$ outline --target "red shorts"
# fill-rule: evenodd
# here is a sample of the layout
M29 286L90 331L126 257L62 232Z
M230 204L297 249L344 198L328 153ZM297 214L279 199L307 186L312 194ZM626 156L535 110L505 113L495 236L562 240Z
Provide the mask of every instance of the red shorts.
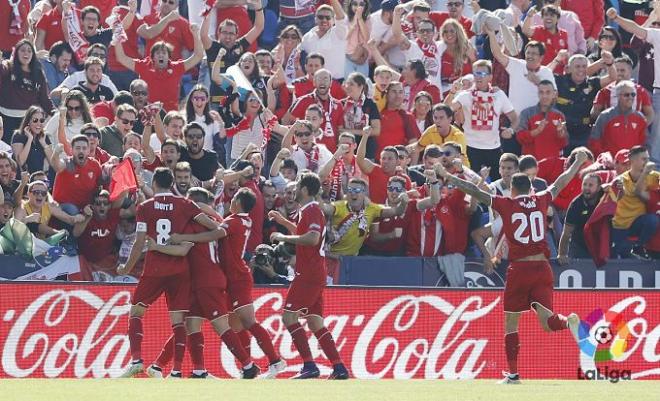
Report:
M230 309L235 310L239 308L253 303L252 294L253 282L250 280L243 280L241 281L237 281L231 282L230 280L227 284L227 290L228 298L230 302Z
M547 261L519 261L515 262L511 262L507 270L505 287L503 301L504 312L519 312L528 311L532 303L536 302L542 305L547 309L552 310L553 305L552 301L554 281L552 269L550 265Z
M139 304L148 307L164 293L169 311L189 311L191 288L189 272L167 276L142 276L133 294L132 301L133 305Z
M227 294L225 290L221 288L206 287L195 289L192 294L192 300L188 316L193 317L200 317L212 321L220 317L228 314L227 299Z
M314 315L323 316L323 292L325 285L321 285L314 283L305 282L297 280L293 280L286 297L284 310L294 312L300 312L304 315Z

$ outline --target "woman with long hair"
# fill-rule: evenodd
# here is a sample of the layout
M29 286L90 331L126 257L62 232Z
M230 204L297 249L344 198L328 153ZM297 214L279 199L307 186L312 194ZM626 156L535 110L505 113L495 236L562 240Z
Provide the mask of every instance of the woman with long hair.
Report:
M268 110L265 114L262 101L257 92L249 92L245 102L240 104L240 109L242 117L233 128L227 128L227 135L232 137L231 144L227 157L227 165L230 166L235 160L240 159L243 152L249 144L253 144L261 148L264 137L263 129L267 127L268 119L273 113Z
M52 155L52 151L50 138L44 133L44 126L46 115L42 108L38 106L31 106L26 112L24 117L19 127L14 134L12 140L12 150L20 171L26 171L30 173L41 170L46 172L50 167L50 159Z
M358 72L352 72L344 82L344 88L347 94L346 98L342 99L342 103L344 110L344 121L342 127L340 127L340 132L349 132L355 135L358 144L363 133L362 129L367 126L371 126L371 132L367 144L367 157L371 158L375 157L376 143L376 138L381 134L381 118L380 113L376 104L368 95L369 91L368 79L362 74Z
M289 25L282 30L279 37L279 44L273 50L276 65L272 69L276 70L277 64L281 65L285 75L287 85L291 85L294 80L305 75L305 73L301 65L300 60L301 52L299 46L302 39L302 35L299 29L294 25Z
M445 21L440 29L440 36L441 40L438 43L439 50L442 54L441 59L442 92L443 94L450 90L453 82L460 77L472 72L472 63L477 59L476 51L470 43L463 27L457 20L449 18Z
M371 28L370 15L370 4L369 0L350 0L346 5L346 11L349 26L346 39L347 43L346 51L345 78L354 72L359 72L365 75L369 74L368 53L366 45L370 39Z
M624 55L629 57L633 63L633 70L636 66L638 61L637 55L632 51L622 48L622 39L617 29L610 26L604 26L601 30L597 43L597 48L587 56L589 60L590 64L587 70L587 75L607 75L607 67L601 59L601 55L602 51L609 51L615 59L624 56Z
M10 59L0 62L0 115L4 120L4 130L2 139L9 144L15 130L19 127L26 112L32 105L38 105L46 115L50 114L54 107L49 97L47 83L40 63L37 58L34 45L28 39L22 39L15 46Z
M84 94L78 90L71 90L64 95L62 103L58 110L54 114L52 118L48 121L44 130L54 144L69 142L75 136L79 134L83 125L93 122L89 104ZM60 120L64 121L60 128Z
M198 122L204 129L205 133L203 149L217 152L217 149L224 149L225 138L224 123L218 113L210 109L210 94L207 88L201 84L197 84L192 89L186 101L185 112L187 122ZM225 160L223 150L219 156L222 162Z
M258 62L254 53L246 52L239 59L238 65L241 70L253 87L255 91L259 91L259 97L265 101L266 101L266 78L262 76L258 66Z

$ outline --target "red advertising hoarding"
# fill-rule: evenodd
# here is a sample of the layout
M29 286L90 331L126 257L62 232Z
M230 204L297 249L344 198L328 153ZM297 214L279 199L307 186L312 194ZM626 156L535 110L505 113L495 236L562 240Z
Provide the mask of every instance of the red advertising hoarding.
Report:
M498 290L475 290L348 288L335 287L325 290L326 324L336 340L341 356L354 377L367 379L388 378L464 379L501 377L501 371L506 369L503 339L502 293ZM0 287L0 342L1 357L0 377L78 377L117 377L130 361L128 338L126 334L130 296L133 285L111 285L2 283ZM522 378L555 379L577 379L579 374L597 369L637 379L660 379L660 291L564 291L554 293L555 310L560 313L576 312L584 319L585 335L579 347L569 332L545 333L539 326L534 313L528 313L521 319L519 368ZM258 288L253 291L257 317L272 335L276 349L290 365L284 378L299 369L301 361L280 318L285 288ZM149 309L144 320L143 356L147 364L155 359L171 331L164 303L161 299ZM206 344L205 353L207 368L217 377L238 377L238 364L207 323L204 329ZM312 334L310 345L322 373L330 373L330 367ZM251 349L252 355L264 368L267 362L253 338ZM188 372L190 368L187 356L184 371ZM601 357L594 357L594 348Z

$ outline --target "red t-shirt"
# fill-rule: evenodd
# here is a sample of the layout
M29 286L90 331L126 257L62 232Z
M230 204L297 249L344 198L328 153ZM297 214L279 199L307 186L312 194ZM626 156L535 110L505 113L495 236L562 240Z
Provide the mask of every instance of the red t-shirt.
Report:
M387 198L387 184L390 176L386 175L381 166L376 164L373 169L368 175L369 179L369 199L375 203L384 204ZM407 175L397 171L396 175L403 177L406 181L405 190L411 190L411 180Z
M392 110L387 108L381 111L381 130L380 135L376 138L377 142L377 149L376 154L378 159L381 152L386 146L407 145L412 139L416 139L420 137L419 129L412 114L408 112L400 110Z
M226 275L228 281L231 283L242 281L252 281L252 272L243 258L247 247L249 237L254 230L253 221L248 214L242 213L240 214L230 214L222 223L222 228L227 232L227 236L220 240L220 257L221 265Z
M375 241L368 237L365 243L369 249L387 254L400 255L404 245L401 238L392 239L385 241ZM393 232L397 228L401 228L405 231L407 224L409 220L408 216L408 212L410 205L409 205L404 216L395 216L391 218L386 218L379 221L379 226L378 231L384 234Z
M202 213L195 203L185 198L176 196L171 193L161 193L138 205L136 219L137 224L136 231L145 233L159 244L164 245L172 233L183 233L189 223ZM180 274L188 270L187 257L173 256L153 251L148 251L145 256L143 276L167 276Z
M315 89L314 85L313 80L305 76L297 79L292 82L295 97L298 98L312 93ZM340 83L337 80L333 79L331 84L330 93L333 98L342 99L347 96Z
M219 264L219 245L217 241L203 242L196 243L187 255L188 262L190 267L191 281L193 289L204 288L211 288L226 289L227 281L225 274ZM195 222L188 225L185 232L193 234L202 233L208 231L205 227Z
M115 119L115 114L112 108L112 101L104 101L106 100L94 104L91 108L91 112L94 119L102 117L106 117L111 124Z
M143 20L141 16L135 15L129 29L125 30L128 39L122 43L123 48L126 55L131 58L141 58L138 48L138 38L137 29L143 24ZM113 71L128 71L124 66L117 61L115 50L114 46L110 46L108 54L108 70ZM119 13L120 20L123 20L128 12L128 9L121 7ZM146 54L151 54L148 50Z
M10 24L12 20L13 10L8 1L0 1L0 16L4 16L0 20L0 51L4 51L6 52L11 51L16 43L23 38L23 35L17 34L10 34L9 31ZM29 0L20 0L18 5L19 13L23 21L27 21L27 16L30 10L30 4Z
M555 59L560 50L564 49L568 50L568 35L565 30L557 28L557 33L553 34L544 27L542 26L535 26L531 39L545 44L545 53L542 60L542 65L547 65ZM560 65L555 69L554 73L563 73L563 66Z
M442 195L439 203L436 207L436 212L443 228L441 251L440 255L445 255L457 253L464 253L467 247L468 239L468 229L471 216L466 213L466 209L465 194L461 191L453 189ZM446 187L441 190L444 192Z
M450 18L449 13L445 11L432 11L429 13L429 17L433 22L439 32L443 24L446 20ZM472 20L462 15L459 19L459 23L461 24L469 38L473 37L474 33L472 31Z
M472 65L470 61L466 60L463 65L461 70L457 74L454 68L454 58L448 51L444 51L441 57L441 76L443 82L448 82L452 83L456 80L465 75L472 73Z
M263 196L257 183L252 180L250 180L242 186L250 189L256 195L256 202L249 214L249 216L252 221L253 228L249 236L246 250L251 253L256 249L256 247L262 243L262 236L265 208Z
M181 79L185 72L184 61L180 60L176 61L170 61L168 68L161 70L156 69L153 62L150 57L140 60L135 60L135 71L143 80L147 82L149 89L149 102L155 102L159 101L163 102L163 108L167 111L176 111L179 109L178 104L179 95L180 91Z
M568 145L568 137L559 137L558 130L559 123L565 122L565 118L563 114L556 110L552 110L547 113L539 113L532 116L527 122L527 126L519 127L523 129L516 134L516 138L522 147L522 154L529 154L534 156L538 161L546 158L559 156L564 147ZM529 131L536 129L543 120L547 121L546 127L534 138Z
M598 92L593 104L601 106L605 109L616 106L618 103L618 98L614 89L617 83L613 82ZM652 106L651 96L647 90L642 86L636 83L634 83L636 90L636 96L633 102L633 108L637 111L642 112L642 108L645 106Z
M53 190L53 198L59 203L70 203L75 205L81 210L92 201L93 197L99 186L99 182L102 172L100 163L96 160L92 158L88 158L86 163L82 166L72 163L74 167L73 172L67 168L56 174Z
M404 235L406 246L406 256L422 256L426 257L439 256L440 248L443 234L441 223L437 217L437 210L434 208L423 211L417 210L417 204L418 200L410 200L405 216L408 222Z
M44 47L47 51L56 41L65 41L64 34L61 27L62 13L57 7L55 7L41 17L36 25L37 30L41 30L45 31Z
M548 207L553 199L549 191L537 195L524 195L513 198L498 196L492 198L492 208L502 216L503 228L509 247L509 260L514 261L526 257L542 253L548 258L550 254L546 240L546 220Z
M145 51L145 55L150 55L151 48L157 41L164 41L173 46L173 51L170 58L173 60L178 60L182 58L182 51L184 47L192 51L194 48L194 38L190 29L189 21L182 17L179 17L178 19L168 24L158 36L146 41ZM157 24L162 18L159 14L153 14L145 17L144 18L143 22L149 26ZM150 85L150 90L153 90Z
M81 255L91 262L96 262L103 259L115 251L113 248L113 243L116 238L116 230L120 220L119 209L111 209L108 213L106 220L100 220L94 217L90 220L85 230L78 239L79 250Z
M295 235L303 235L309 232L317 232L321 235L321 239L317 245L311 246L296 245L296 264L295 268L296 274L296 280L307 282L318 285L325 285L327 274L324 249L325 239L325 219L321 208L317 202L311 202L300 208L299 218Z
M314 92L301 97L292 105L291 114L298 119L304 119L307 108L313 104L320 104L325 113L321 127L324 134L317 142L324 144L332 152L336 152L337 138L339 135L339 127L343 125L344 117L344 111L340 100L331 97L324 101L317 98ZM325 135L326 120L328 112L334 136Z

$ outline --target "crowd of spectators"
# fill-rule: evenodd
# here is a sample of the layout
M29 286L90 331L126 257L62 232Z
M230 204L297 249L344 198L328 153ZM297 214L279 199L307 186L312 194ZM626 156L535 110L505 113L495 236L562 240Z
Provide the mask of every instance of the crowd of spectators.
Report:
M185 196L192 187L202 187L214 196L213 213L224 216L234 192L245 186L258 196L245 258L253 258L276 232L288 233L297 220L296 179L305 169L317 173L324 183L321 200L328 224L325 247L329 262L329 280L338 281L340 256L370 255L438 257L442 270L451 271L488 246L498 259L507 259L507 249L500 217L457 189L444 184L436 173L437 164L501 196L509 196L512 174L527 173L536 191L542 191L564 171L581 148L590 153L579 174L553 202L545 228L552 255L565 265L572 258L660 258L660 245L660 135L660 62L654 62L653 49L660 40L660 9L652 4L622 5L607 11L603 0L344 0L78 0L0 0L0 178L2 202L1 226L13 218L26 224L36 237L45 238L68 231L67 243L111 279L116 265L127 258L135 234L135 206L154 195L150 187L153 169L164 165L174 171L173 193ZM108 184L116 166L128 157L136 174L137 188L111 200ZM261 282L275 282L288 272L265 267L258 273Z

